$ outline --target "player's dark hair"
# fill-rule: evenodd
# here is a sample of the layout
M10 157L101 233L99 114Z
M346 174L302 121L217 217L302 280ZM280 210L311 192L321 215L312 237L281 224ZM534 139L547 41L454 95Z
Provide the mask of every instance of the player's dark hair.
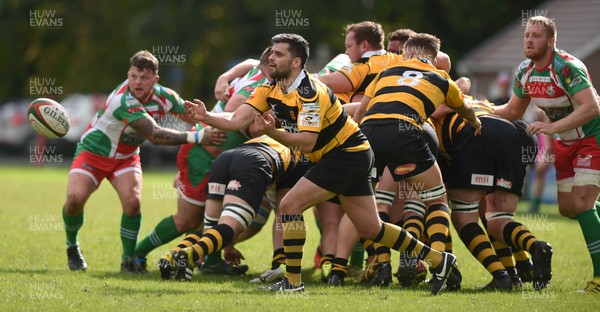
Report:
M134 66L143 71L143 70L147 69L151 70L154 74L158 74L159 64L157 58L153 54L146 50L141 50L132 56L130 60L130 67Z
M285 33L273 36L271 40L272 44L281 43L287 43L289 46L289 50L292 56L301 58L301 67L304 68L309 56L309 45L307 41L301 36L296 34L289 34Z

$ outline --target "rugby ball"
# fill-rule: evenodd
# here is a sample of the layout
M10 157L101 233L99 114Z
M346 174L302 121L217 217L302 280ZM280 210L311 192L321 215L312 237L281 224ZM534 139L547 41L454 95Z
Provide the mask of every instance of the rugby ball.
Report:
M29 122L34 130L41 135L53 139L60 138L68 133L70 126L70 121L65 109L58 103L52 99L44 98L38 98L29 105L27 114Z

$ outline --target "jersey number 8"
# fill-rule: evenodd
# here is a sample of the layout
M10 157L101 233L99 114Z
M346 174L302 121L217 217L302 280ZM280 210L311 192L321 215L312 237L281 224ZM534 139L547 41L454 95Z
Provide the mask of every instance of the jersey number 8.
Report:
M402 75L402 77L398 79L397 83L400 85L405 86L415 86L419 84L419 79L423 77L423 73L422 72L414 71L405 71Z

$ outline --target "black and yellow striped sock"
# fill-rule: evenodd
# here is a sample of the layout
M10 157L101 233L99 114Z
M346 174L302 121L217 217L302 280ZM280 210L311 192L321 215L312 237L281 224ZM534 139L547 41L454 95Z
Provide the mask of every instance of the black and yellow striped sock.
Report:
M301 266L304 246L306 238L306 230L304 220L302 215L281 215L283 234L283 241L286 259L286 279L293 285L299 285L301 282Z
M503 276L507 274L505 269L493 249L489 239L479 224L474 222L468 224L463 227L459 234L459 236L465 245L474 257L495 277Z
M212 253L220 250L231 243L234 237L234 231L229 225L223 224L218 224L212 228L205 231L203 235L198 242L199 243L193 245L192 248L193 259L195 263L202 257Z
M449 213L450 213L448 206L444 204L434 204L429 207L426 217L425 229L429 238L431 248L440 251L445 251L446 240L449 232L450 217Z
M331 254L325 254L327 255L323 255L320 262L320 268L322 268L324 264L330 263L331 264L333 259L335 258L335 255Z
M283 264L285 264L285 253L284 248L277 248L279 249L275 249L273 254L271 266L271 270L274 270L278 268Z
M202 231L196 231L187 235L176 247L171 250L175 251L178 251L184 248L193 246L193 245L198 243L198 242L202 236Z
M488 237L500 261L508 272L512 275L516 274L516 267L515 269L516 264L515 259L513 256L512 248L500 241L496 240L493 236L488 233ZM487 220L484 218L482 218L482 224L487 231Z
M537 242L537 238L522 224L515 221L511 221L505 225L503 232L505 242L512 247L527 251L531 254L531 249L535 242Z
M375 242L373 246L375 249L375 251L377 255L378 262L381 263L389 263L391 260L391 253L390 248L381 244L376 243ZM378 212L380 219L384 222L389 222L389 214L385 212Z
M343 258L336 258L338 257L332 259L332 266L330 274L334 274L340 276L342 279L346 277L348 266L348 260Z
M453 245L451 231L448 231L448 235L446 239L446 242L444 251L449 253L453 253Z
M425 219L426 205L419 201L411 200L407 200L404 205L404 214L409 213L407 217L404 220L402 227L411 234L414 238L419 238L422 236L425 226Z
M423 254L423 258L430 261L430 262L433 267L437 267L441 263L443 256L441 252L432 249L421 242L412 236L404 229L390 223L382 223L382 226L375 240L375 241L391 248L395 250L409 254Z
M368 256L375 254L374 242L371 240L363 239L361 238L360 242L363 247L363 248L367 253Z

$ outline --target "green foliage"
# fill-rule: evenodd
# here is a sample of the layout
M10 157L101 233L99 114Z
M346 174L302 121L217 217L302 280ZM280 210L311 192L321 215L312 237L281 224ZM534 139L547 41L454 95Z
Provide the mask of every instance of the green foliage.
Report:
M311 211L305 213L308 237L305 250L303 278L307 285L304 294L277 294L259 292L247 280L269 267L272 250L269 224L255 238L239 245L250 267L249 276L231 278L196 275L191 283L161 282L156 266L157 259L176 242L172 242L149 254L149 274L141 276L123 275L119 273L121 245L118 231L121 213L117 195L105 180L86 204L85 222L80 235L81 245L89 267L87 272L70 272L67 266L61 210L65 197L68 169L0 166L0 197L3 201L0 205L0 251L0 311L24 310L51 311L165 311L170 310L209 311L316 311L324 309L330 311L381 311L395 309L422 311L439 310L486 311L595 311L597 307L597 296L573 292L583 287L592 274L591 263L577 222L560 217L555 206L544 206L539 217L517 213L517 218L529 226L539 238L547 240L554 246L555 254L553 260L554 277L548 289L542 292L534 292L529 285L522 291L507 293L479 293L475 290L489 281L491 276L468 252L454 231L454 248L464 280L462 292L456 293L444 293L439 297L431 297L427 286L409 290L400 289L396 281L387 289L372 289L358 286L350 279L347 287L331 288L318 283L319 274L311 270L313 254L318 242L318 235ZM142 209L143 215L141 235L146 235L158 221L175 211L175 193L170 186L174 172L145 172ZM392 253L393 265L397 267L397 253Z
M277 1L191 0L169 1L71 1L11 0L0 2L0 40L4 43L0 49L0 72L5 78L0 86L0 99L12 97L36 97L30 93L30 78L43 77L56 79L55 85L63 87L63 96L74 93L108 93L125 78L129 59L137 50L169 47L171 56L186 60L176 64L163 64L161 71L161 82L179 91L184 98L201 98L209 103L213 102L213 86L218 75L237 60L258 56L275 33L296 32L306 37L311 44L313 55L308 67L317 71L331 57L344 50L343 29L346 24L370 19L381 22L387 32L400 28L411 28L419 32L431 32L443 40L443 49L456 61L463 54L512 21L520 19L522 10L531 8L542 1L538 0L515 1L478 1L452 0L397 1L352 0L343 2L309 0L292 3ZM293 11L308 22L304 27L283 27L277 23L276 14ZM37 26L35 19L41 22L61 21L61 26L52 28Z

